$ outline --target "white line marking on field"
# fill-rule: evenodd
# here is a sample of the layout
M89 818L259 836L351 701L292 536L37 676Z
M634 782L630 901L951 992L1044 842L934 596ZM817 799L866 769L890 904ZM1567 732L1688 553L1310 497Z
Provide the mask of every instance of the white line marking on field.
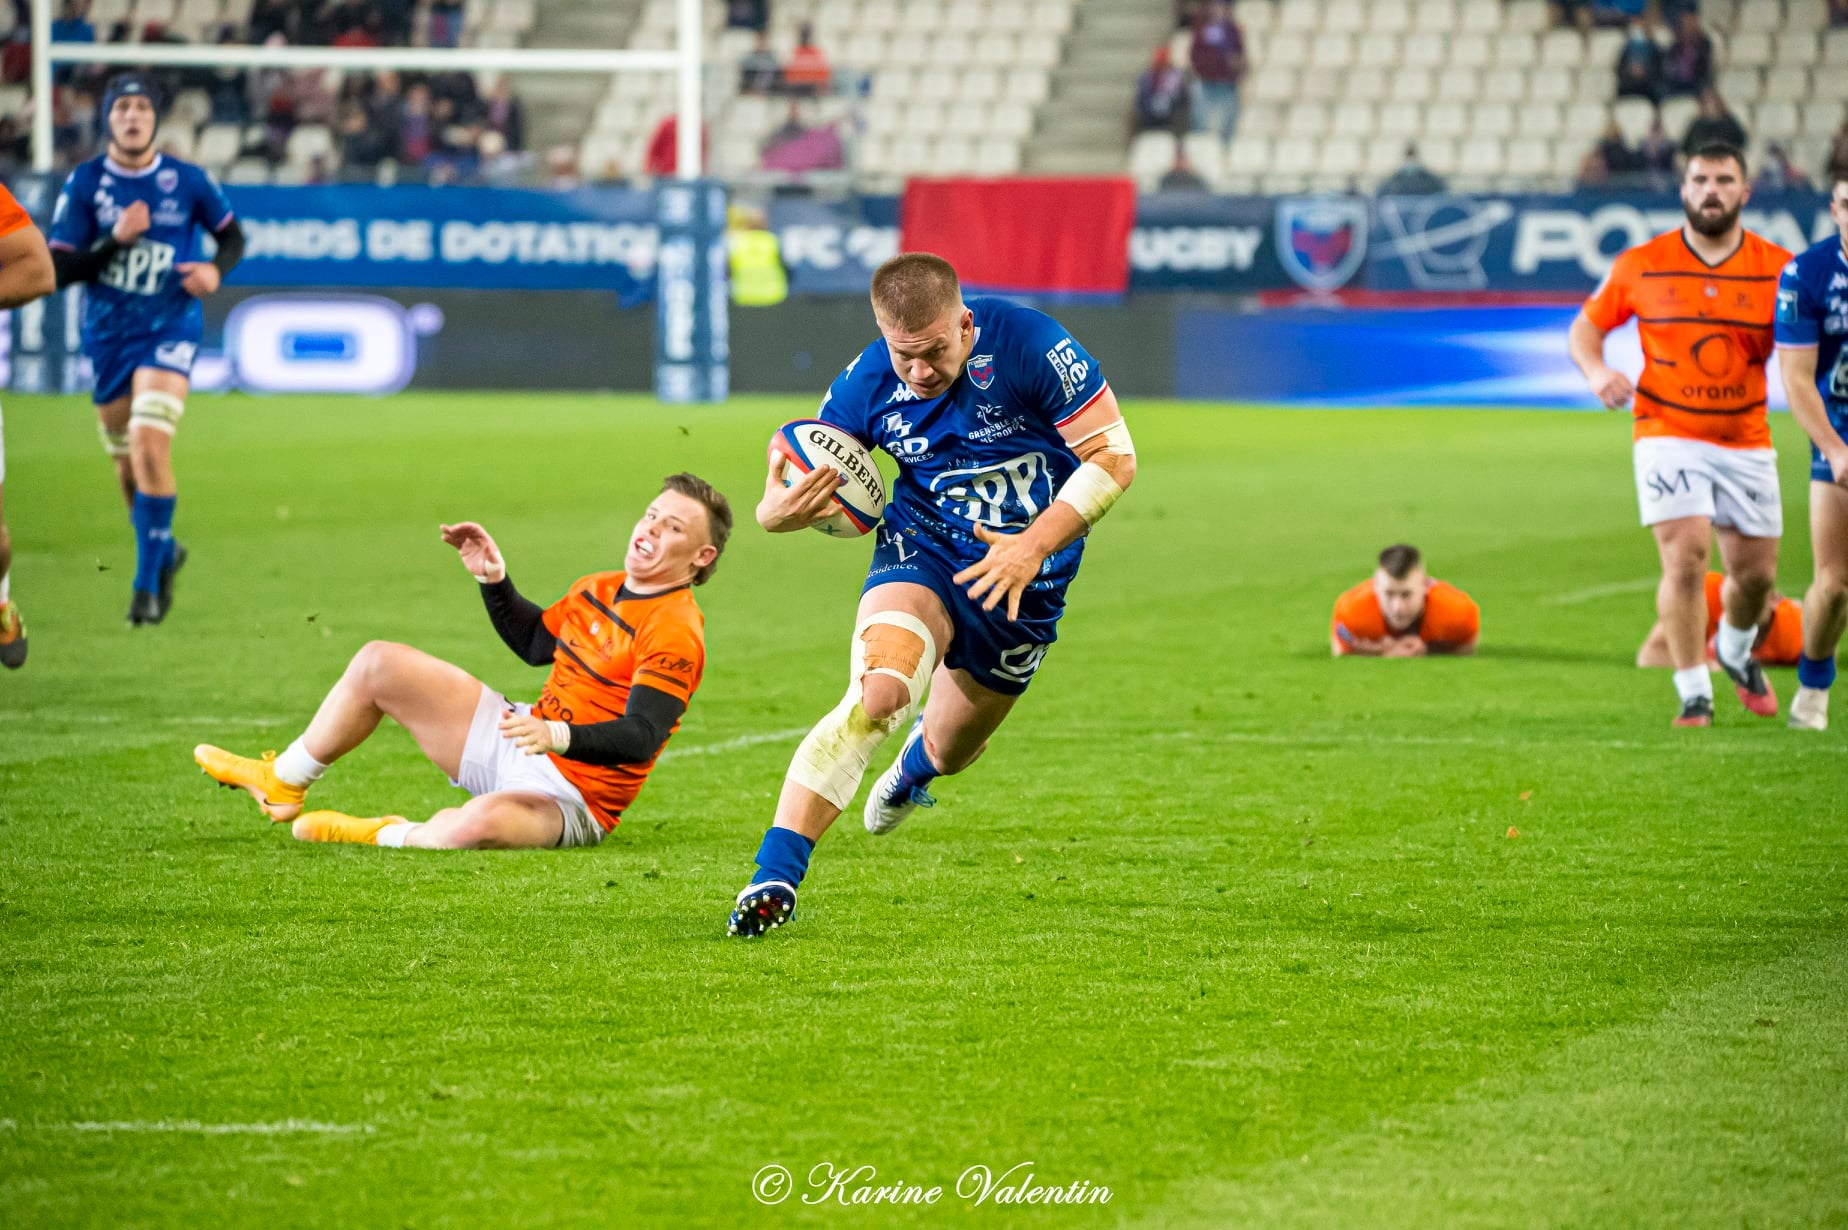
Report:
M1658 745L1621 740L1570 740L1481 738L1470 736L1395 736L1364 732L1353 734L1315 734L1297 735L1227 731L1199 732L1182 730L1151 733L1148 737L1157 740L1248 743L1280 746L1349 745L1379 745L1425 747L1465 746L1491 748L1568 748L1595 747L1622 750L1654 750Z
M134 717L116 714L31 711L0 711L0 721L25 721L78 724L113 725L123 724L202 727L232 725L264 727L279 727L289 724L289 719L257 717L230 717L223 715L171 715L147 717Z
M1538 600L1538 606L1567 606L1581 604L1609 597L1649 592L1659 585L1659 578L1639 578L1634 580L1607 584L1543 597Z
M208 1123L192 1120L126 1121L79 1121L41 1126L47 1129L85 1133L167 1133L215 1136L226 1135L287 1135L298 1134L343 1135L368 1134L375 1130L372 1125L327 1123L309 1120L290 1119L276 1122L241 1123Z
M716 743L682 748L670 748L663 752L662 759L681 757L716 755L766 743L776 742L806 734L810 727L801 727L743 735Z

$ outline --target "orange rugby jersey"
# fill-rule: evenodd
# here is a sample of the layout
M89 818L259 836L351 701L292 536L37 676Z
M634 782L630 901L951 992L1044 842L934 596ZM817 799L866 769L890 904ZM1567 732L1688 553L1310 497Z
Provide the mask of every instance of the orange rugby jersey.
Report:
M0 184L0 236L8 235L31 224L31 218L8 189Z
M705 661L702 614L688 586L653 595L636 595L623 590L624 572L596 573L574 582L566 594L543 613L544 624L557 640L553 666L533 713L543 719L582 724L609 721L623 716L632 686L646 685L688 703L699 684ZM552 754L554 765L582 794L600 824L611 829L636 796L655 763L596 767Z
M1733 448L1771 448L1773 443L1766 417L1766 362L1774 350L1772 330L1778 279L1791 253L1747 230L1740 247L1719 265L1709 266L1690 248L1679 228L1620 254L1605 280L1583 308L1586 318L1606 333L1637 318L1646 362L1634 398L1634 438L1668 436L1693 439Z
M1762 664L1786 666L1795 665L1802 648L1802 604L1785 597L1775 605L1769 624L1761 630L1754 646L1753 657ZM1708 617L1706 635L1710 639L1716 635L1723 610L1721 596L1724 574L1710 570L1705 577L1705 594Z
M1456 648L1475 640L1480 630L1480 608L1465 592L1443 581L1428 579L1424 611L1416 628L1396 631L1389 629L1370 578L1345 592L1337 600L1331 622L1331 637L1338 653L1348 654L1354 640L1380 640L1390 635L1401 636L1414 633L1429 646Z

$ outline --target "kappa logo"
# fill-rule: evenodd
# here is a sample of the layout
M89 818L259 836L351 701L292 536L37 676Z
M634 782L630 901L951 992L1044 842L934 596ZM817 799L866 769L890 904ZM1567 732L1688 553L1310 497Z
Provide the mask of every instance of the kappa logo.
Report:
M157 172L155 183L160 192L169 194L176 191L179 181L179 175L177 169L163 168Z
M901 382L886 401L887 405L900 402L919 400L918 395L905 384Z
M987 390L995 378L994 356L991 354L972 357L966 364L966 371L973 384L979 389Z

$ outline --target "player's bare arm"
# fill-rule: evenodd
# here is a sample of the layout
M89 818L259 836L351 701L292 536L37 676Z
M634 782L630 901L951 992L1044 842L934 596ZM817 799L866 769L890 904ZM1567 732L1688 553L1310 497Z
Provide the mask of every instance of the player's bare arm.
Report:
M1091 407L1059 431L1083 464L1052 504L1019 534L1001 534L977 524L974 533L989 549L982 560L954 575L954 583L968 586L969 598L982 600L984 610L992 610L1006 600L1009 620L1017 619L1021 597L1048 557L1080 539L1132 484L1136 470L1133 445L1113 391L1106 388Z
M1572 359L1584 375L1592 391L1607 409L1616 410L1629 406L1635 390L1630 378L1609 366L1604 360L1605 331L1600 329L1581 313L1574 319L1569 332L1569 348Z
M770 533L784 533L811 527L830 512L833 494L844 480L839 471L831 466L817 466L799 481L786 488L782 476L785 459L773 449L769 454L764 496L757 507L755 517L761 527Z
M1848 489L1848 445L1832 425L1817 384L1817 348L1784 345L1777 348L1780 368L1792 415L1829 463L1837 485Z
M55 272L51 256L44 237L36 227L27 225L0 237L0 309L17 308L56 290Z

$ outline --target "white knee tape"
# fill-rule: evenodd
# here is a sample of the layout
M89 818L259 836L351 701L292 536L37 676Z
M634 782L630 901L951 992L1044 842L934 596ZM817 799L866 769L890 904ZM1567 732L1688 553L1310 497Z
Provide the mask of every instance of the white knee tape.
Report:
M99 422L98 426L99 436L106 453L112 457L125 457L129 455L130 449L127 431L113 432Z
M841 702L810 731L798 748L787 777L844 810L852 800L874 753L887 737L908 725L923 699L938 654L933 637L924 622L903 612L888 611L869 614L856 625L852 641L849 687ZM881 664L868 665L867 629L881 625L895 627L919 637L923 649L916 667L907 673L894 666ZM863 678L872 673L899 679L907 688L908 702L902 710L884 719L873 719L863 706Z
M184 402L172 394L156 391L147 391L135 395L131 403L130 426L144 426L172 436L184 411Z

